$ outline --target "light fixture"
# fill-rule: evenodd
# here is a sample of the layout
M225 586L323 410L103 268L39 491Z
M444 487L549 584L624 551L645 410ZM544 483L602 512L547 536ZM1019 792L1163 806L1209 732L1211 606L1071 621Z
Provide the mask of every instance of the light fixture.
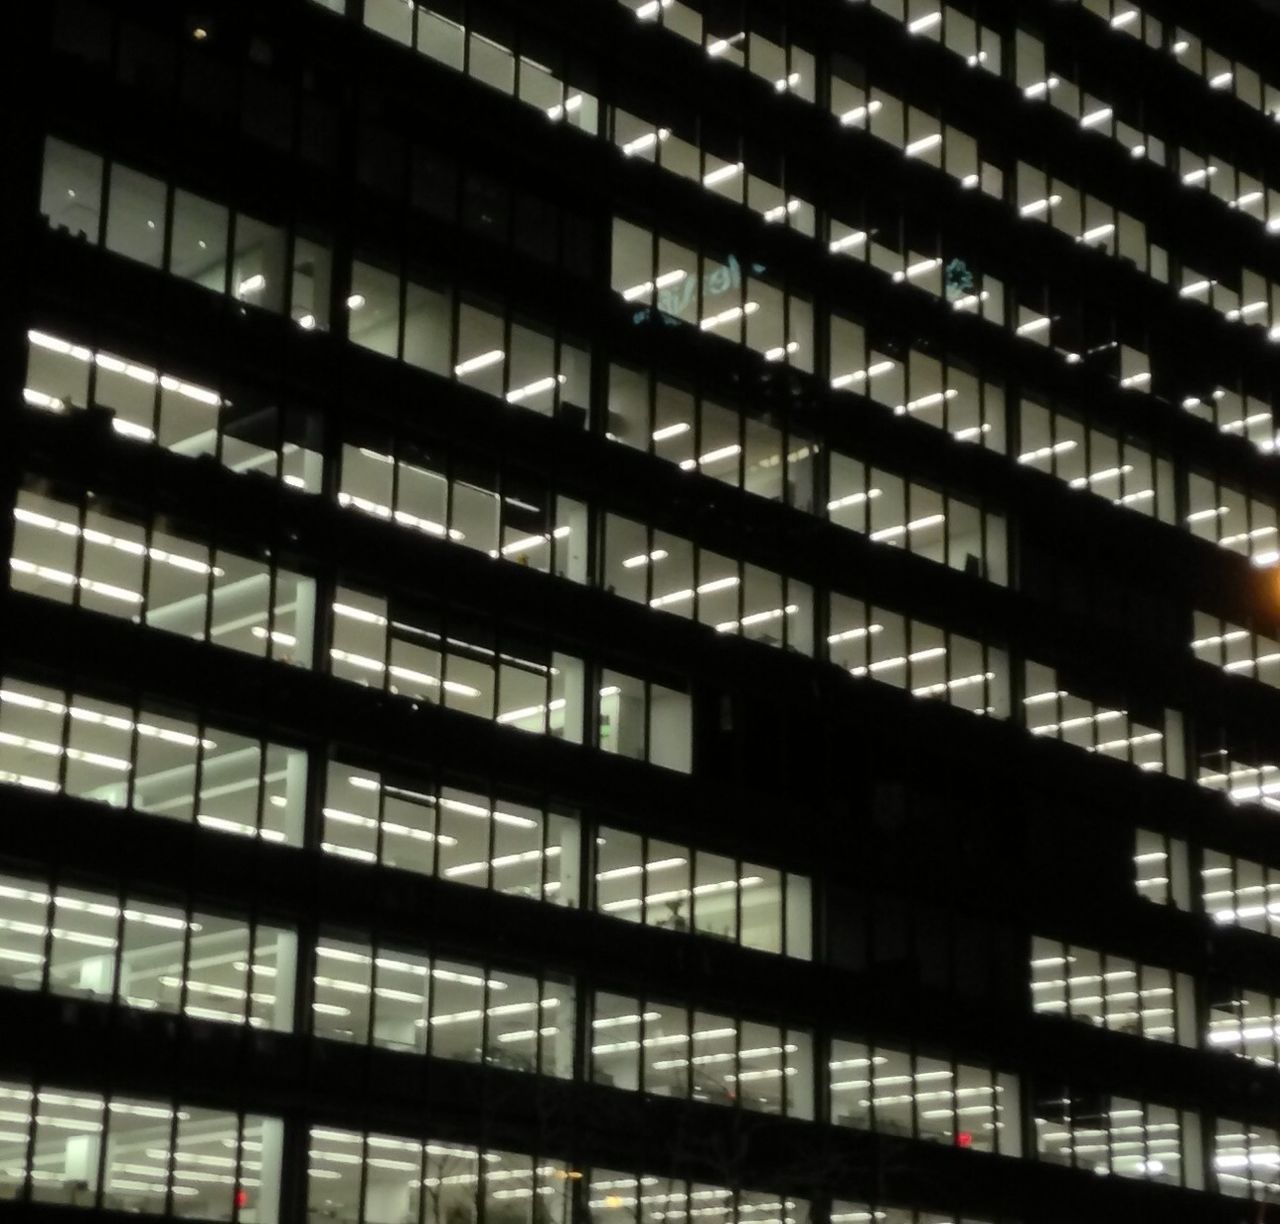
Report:
M770 609L744 615L740 620L733 620L719 623L715 625L716 631L723 633L732 632L740 628L746 628L782 619L788 616L797 614L800 610L798 605L791 604L781 608Z
M945 390L929 394L903 404L895 406L894 411L895 415L906 415L929 408L936 407L959 397L959 390L949 388Z
M1062 203L1062 196L1055 194L1032 202L1020 207L1020 215L1025 218L1029 218L1043 214Z
M13 512L14 519L27 525L69 536L82 538L88 543L95 544L138 557L148 556L153 560L199 575L226 576L223 569L163 549L149 548L135 541L118 537L94 528L81 528L72 523L17 506Z
M744 163L739 162L720 167L705 174L702 181L704 187L713 187L739 175L744 170Z
M455 376L464 377L491 367L502 362L505 358L505 350L493 349L467 359L455 366Z
M1034 84L1024 89L1024 96L1030 99L1037 99L1045 96L1051 91L1059 86L1061 82L1059 77L1051 76L1045 80Z
M542 378L524 386L513 390L507 393L505 398L508 403L515 404L546 393L567 382L567 375L556 375Z
M562 526L554 529L552 533L523 537L503 546L500 553L504 556L517 555L548 544L554 539L560 539L568 537L571 533L571 526Z
M572 113L580 109L584 101L584 94L575 94L567 98L563 104L558 104L547 109L548 118L557 121L561 119L567 114Z
M1187 173L1182 176L1182 182L1186 185L1194 185L1204 181L1217 174L1218 170L1217 166L1210 165L1196 169Z
M873 364L865 370L858 371L848 374L838 376L831 381L832 389L840 389L852 384L868 381L896 369L896 363L890 360L885 360Z
M687 422L679 422L660 428L652 432L652 440L656 442L665 441L684 434L692 430L692 425Z
M655 597L649 601L649 606L656 609L691 601L695 596L712 594L738 586L741 579L735 576L708 581L700 585L696 589L685 589Z
M764 219L768 223L774 223L784 220L787 216L792 215L802 207L802 201L796 198L791 198L784 204L773 207L762 214Z
M655 564L668 558L669 554L665 549L657 549L652 552L638 555L627 558L622 561L623 568L630 569L639 568L649 564Z
M746 38L746 32L744 31L725 38L721 38L707 45L706 51L709 57L716 57L725 53L735 45Z
M699 325L701 330L711 330L720 326L737 321L745 317L749 317L759 311L760 303L753 301L749 301L740 307L733 307L709 317L702 319Z
M866 242L868 236L866 232L858 231L831 241L828 248L831 253L840 253L854 247L860 246Z
M848 641L859 640L884 632L884 626L878 623L874 623L868 626L839 632L827 637L828 645L837 645Z
M696 459L687 459L681 462L679 466L683 470L693 470L701 466L718 462L722 460L735 457L741 453L742 447L737 444L731 444L710 451Z
M659 275L654 281L649 281L630 287L622 292L623 300L630 302L647 296L657 289L659 290L670 287L684 280L688 274L685 269L676 269Z
M940 258L931 258L919 261L909 266L903 271L894 272L892 279L899 284L905 279L913 279L941 267L944 261Z
M1065 440L1057 443L1026 452L1018 456L1018 462L1023 464L1030 463L1075 449L1079 443L1074 440Z
M1110 236L1116 231L1116 226L1112 223L1106 223L1090 229L1081 234L1078 241L1085 243L1091 243Z
M877 98L864 105L854 108L840 116L841 125L850 126L863 123L867 118L876 114L883 108L883 102Z
M907 24L907 31L912 34L921 34L941 24L943 20L943 13L939 10L915 19Z
M621 149L625 156L632 156L653 147L669 138L671 134L670 129L659 129L655 131L647 133L622 145Z
M904 155L908 157L918 156L935 148L942 144L943 138L942 133L935 133L914 141L905 146L903 150Z
M647 0L647 2L641 5L635 12L636 17L641 20L651 20L659 16L662 10L670 7L674 0Z
M940 513L922 517L904 524L878 530L870 533L868 538L875 542L884 542L905 537L911 533L942 525L946 520L946 515Z
M877 487L866 491L843 496L829 502L827 506L828 511L834 511L847 508L856 505L860 505L882 496L883 491Z

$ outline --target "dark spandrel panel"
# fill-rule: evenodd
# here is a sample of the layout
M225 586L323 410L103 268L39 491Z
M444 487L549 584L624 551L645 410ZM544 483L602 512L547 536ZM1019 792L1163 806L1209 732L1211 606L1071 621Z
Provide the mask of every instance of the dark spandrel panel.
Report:
M107 64L110 58L111 26L109 12L101 6L85 0L59 0L54 21L54 47L58 51L99 64Z
M145 28L126 21L121 28L117 61L117 75L123 83L165 96L172 94L176 79L177 51L174 41Z
M259 69L249 69L245 74L242 112L245 134L286 153L292 148L294 132L294 93L291 87L281 80Z

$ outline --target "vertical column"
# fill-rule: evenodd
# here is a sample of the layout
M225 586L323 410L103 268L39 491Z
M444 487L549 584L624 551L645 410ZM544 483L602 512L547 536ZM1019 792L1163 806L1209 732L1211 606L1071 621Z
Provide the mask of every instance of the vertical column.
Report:
M284 806L280 813L282 829L290 845L304 845L306 833L306 820L310 793L308 752L299 749L286 752L285 771Z
M272 1118L263 1120L261 1136L260 1170L257 1175L259 1185L253 1189L250 1201L254 1204L253 1224L277 1224L281 1217L282 1202L281 1197L285 1159L285 1126L282 1120ZM294 1216L285 1211L284 1219L303 1218L301 1214Z
M102 1153L102 1138L100 1134L79 1134L68 1137L65 1144L63 1176L67 1182L76 1187L82 1187L91 1194L98 1184ZM84 1199L72 1200L78 1205L92 1205L92 1200L87 1194Z
M292 1031L295 1025L295 1006L298 983L298 935L291 931L282 931L274 938L273 958L275 970L274 987L274 1004L271 1019L272 1028L282 1031ZM259 958L256 955L250 971ZM251 988L254 979L250 977Z
M33 286L33 260L37 245L29 239L39 220L43 140L40 107L31 104L47 86L48 73L44 69L51 40L55 5L38 5L10 28L0 46L0 142L5 151L5 190L0 193L0 249L5 251L5 292L0 298L0 463L0 559L0 601L7 595L13 538L12 510L23 459L17 434L26 366L25 332L29 324Z
M302 578L297 581L295 596L294 631L295 636L294 657L302 661L305 666L314 667L316 663L316 639L317 582L313 579ZM305 477L309 487L318 487L322 477L323 463L319 456L309 450L303 463L307 470ZM317 483L312 486L313 475Z
M113 991L115 967L115 954L111 954L87 958L79 967L77 985L81 989L109 999ZM120 992L122 998L127 992L127 962L121 957Z

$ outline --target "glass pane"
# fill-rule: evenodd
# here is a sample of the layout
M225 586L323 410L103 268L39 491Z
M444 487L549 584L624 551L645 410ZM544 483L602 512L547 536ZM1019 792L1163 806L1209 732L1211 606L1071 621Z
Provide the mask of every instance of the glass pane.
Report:
M163 265L166 200L166 188L162 182L115 163L111 168L106 246L112 251L156 268Z

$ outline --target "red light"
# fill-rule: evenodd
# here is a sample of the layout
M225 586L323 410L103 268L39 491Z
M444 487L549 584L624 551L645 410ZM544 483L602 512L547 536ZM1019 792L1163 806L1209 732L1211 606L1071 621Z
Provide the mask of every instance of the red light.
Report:
M971 1133L967 1132L959 1132L956 1137L957 1145L963 1148L967 1148L971 1146L973 1141L973 1137Z
M249 1204L249 1193L243 1188L237 1188L234 1198L236 1208L246 1208Z

